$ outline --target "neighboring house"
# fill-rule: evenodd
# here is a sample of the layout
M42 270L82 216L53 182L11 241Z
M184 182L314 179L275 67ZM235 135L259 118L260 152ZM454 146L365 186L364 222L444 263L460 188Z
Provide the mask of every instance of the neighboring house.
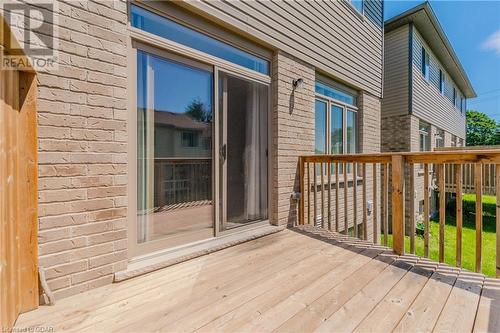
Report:
M39 262L56 297L61 298L111 283L118 276L129 276L161 267L162 253L243 230L254 230L296 223L297 202L292 193L299 191L298 156L319 153L380 152L380 100L382 96L383 1L345 1L181 1L171 2L81 1L57 2L59 68L38 72L39 230ZM174 163L208 159L196 172L187 168L154 170L159 160ZM153 253L157 266L145 267ZM462 84L458 89L470 94ZM315 216L323 224L325 216ZM177 198L160 198L174 194ZM373 192L368 188L368 201Z
M384 97L382 101L382 152L415 151L431 151L438 147L464 147L466 134L465 121L465 113L468 98L475 98L476 94L459 60L438 21L429 3L425 2L385 22L384 59ZM415 177L415 213L423 214L423 171L419 166L415 166ZM432 213L436 207L431 207Z

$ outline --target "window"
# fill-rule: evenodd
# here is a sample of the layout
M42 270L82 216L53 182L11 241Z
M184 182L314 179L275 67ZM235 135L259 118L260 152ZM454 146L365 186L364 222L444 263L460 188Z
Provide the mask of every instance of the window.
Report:
M131 5L131 25L134 27L192 48L231 62L255 71L265 74L269 74L269 62L256 56L204 34L177 23L164 17L134 5Z
M213 74L208 68L192 66L137 49L137 130L136 134L137 148L137 216L136 225L137 235L136 242L140 244L156 240L169 238L171 229L158 228L172 219L158 214L156 208L189 202L195 199L207 202L212 201L211 180L211 151L199 147L200 136L204 133L211 142L212 134L213 90ZM192 222L187 221L185 225L197 230L200 221L205 225L209 224L211 205L207 205L201 211L199 221Z
M356 103L356 97L351 94L347 93L323 83L318 81L316 81L315 86L315 91L316 93L336 100L343 103L351 105L355 105Z
M452 135L451 140L451 147L456 147L457 145L457 137L454 135Z
M346 143L347 147L346 151L349 155L350 154L356 153L356 140L357 142L356 136L357 132L356 119L356 112L355 112L351 110L347 110L347 118L346 139Z
M458 147L464 147L464 141L461 137L458 141Z
M192 132L182 132L182 146L191 148L198 147L198 133Z
M430 132L430 125L426 123L422 122L420 122L419 127L419 145L420 151L430 151L431 149L429 134ZM424 168L424 164L420 164L418 168L423 169Z
M315 154L326 154L326 129L327 107L327 102L319 100L315 100L315 105Z
M457 93L455 88L453 88L453 94L452 101L454 106L457 107Z
M348 0L351 5L360 13L363 13L363 0Z
M440 68L439 73L439 89L441 94L444 94L445 92L445 80L443 71Z
M420 200L419 203L419 215L422 215L424 212L424 200Z
M357 152L358 129L357 118L357 107L353 104L356 100L356 96L332 87L320 82L316 82L315 121L315 150L316 154L322 154L326 153L333 154L351 154Z
M435 138L435 143L436 147L444 147L444 135L445 135L443 130L439 130L438 128Z
M421 121L419 125L420 145L420 151L430 151L430 141L429 139L430 125L426 123L422 122Z
M424 47L422 47L422 60L421 66L422 75L426 78L424 79L429 80L429 55L426 51Z
M344 129L343 122L343 108L336 105L331 105L331 118L330 135L331 139L330 152L332 154L343 154L343 127Z

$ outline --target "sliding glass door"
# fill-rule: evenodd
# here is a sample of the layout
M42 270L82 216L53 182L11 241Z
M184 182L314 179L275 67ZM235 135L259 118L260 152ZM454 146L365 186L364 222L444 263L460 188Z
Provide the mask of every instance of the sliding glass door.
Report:
M237 76L219 72L219 115L220 123L219 127L220 143L219 151L220 173L221 213L220 230L226 230L267 219L268 215L268 115L268 85Z
M137 243L143 243L166 238L172 239L174 244L180 244L206 238L213 236L212 179L212 132L214 81L212 68L192 62L178 61L138 50L137 55Z
M220 232L268 219L268 129L269 85L235 74L229 74L217 68L167 53L154 52L149 48L137 49L137 205L136 244L147 244L162 240L166 248L213 237ZM216 192L213 180L219 179ZM214 137L215 130L218 138L216 147ZM217 98L217 106L212 102Z
M268 219L268 122L270 71L270 61L258 54L272 54L267 50L245 43L244 48L239 48L202 31L182 24L152 7L161 6L153 2L141 2L130 5L131 55L135 62L130 64L130 77L136 76L135 87L136 95L131 98L130 130L137 134L130 137L131 146L129 172L137 181L131 182L130 211L136 218L130 217L130 254L140 260L142 255L219 236L239 226L245 226Z

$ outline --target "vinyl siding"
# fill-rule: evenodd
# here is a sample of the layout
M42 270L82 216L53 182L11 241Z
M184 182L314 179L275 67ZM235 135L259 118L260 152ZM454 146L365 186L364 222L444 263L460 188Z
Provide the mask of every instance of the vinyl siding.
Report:
M316 67L316 69L360 90L366 90L379 98L382 94L382 2L378 0L365 2L365 16L361 16L345 1L230 1L216 0L214 1L184 1L183 6L234 31L241 32L272 48L281 50Z
M384 97L382 100L382 117L388 117L407 114L409 113L408 90L409 80L408 76L409 62L409 25L405 25L401 27L385 34L384 51L385 55L384 64Z
M417 29L413 29L413 62L412 69L413 73L412 98L412 114L425 121L461 138L465 138L465 116L461 114L461 111L453 106L453 87L455 87L458 96L464 97L459 90L439 61L419 33ZM430 76L429 81L425 80L421 72L421 49L423 45L430 56ZM443 70L446 80L444 97L439 90L439 69Z

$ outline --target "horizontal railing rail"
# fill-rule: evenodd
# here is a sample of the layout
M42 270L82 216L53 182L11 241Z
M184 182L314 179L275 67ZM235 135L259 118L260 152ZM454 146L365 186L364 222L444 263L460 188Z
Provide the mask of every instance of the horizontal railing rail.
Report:
M431 152L363 154L343 155L318 155L302 156L299 161L301 193L298 224L312 224L364 239L369 238L377 244L382 237L384 245L389 245L391 237L393 250L398 254L415 253L415 234L418 215L421 213L423 228L423 257L429 257L430 252L429 235L431 215L436 214L439 224L438 247L438 262L445 262L445 229L447 214L453 214L456 225L455 265L462 268L463 248L463 194L469 192L474 193L475 201L474 221L475 225L475 243L473 247L475 252L474 268L478 272L482 271L483 251L483 207L484 171L489 169L494 175L494 180L489 179L489 186L494 188L496 195L495 225L496 229L496 275L500 276L500 207L500 149L484 150L439 151ZM464 179L469 176L463 172L473 168L473 186L464 191ZM409 240L409 251L405 251L405 234ZM454 208L448 205L454 200ZM417 211L416 202L419 197Z

